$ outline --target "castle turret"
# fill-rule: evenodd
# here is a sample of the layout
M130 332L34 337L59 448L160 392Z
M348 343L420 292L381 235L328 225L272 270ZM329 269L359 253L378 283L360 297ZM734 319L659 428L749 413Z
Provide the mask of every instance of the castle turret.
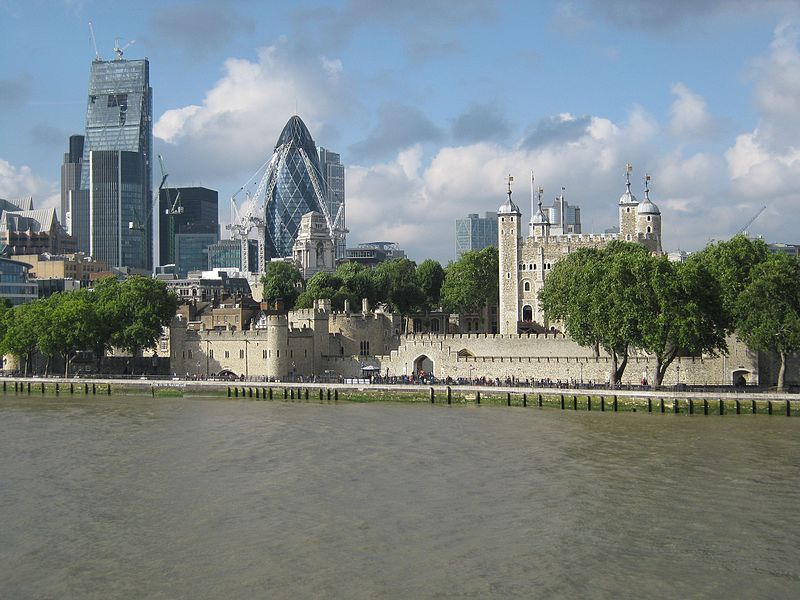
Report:
M626 190L619 199L619 229L621 239L628 241L636 241L637 235L637 214L636 210L639 203L635 196L631 193L631 187L630 176L633 170L632 166L629 162L626 166L625 176L626 178Z
M519 287L518 267L519 259L519 241L521 229L521 212L511 199L512 194L511 187L513 177L508 175L508 184L507 201L498 208L498 239L499 261L499 330L501 334L517 334Z
M661 253L661 213L657 206L650 200L649 193L649 187L650 175L645 175L645 200L637 206L636 213L636 228L637 240L652 252Z
M286 315L267 315L266 320L267 340L268 340L266 373L271 377L275 377L281 379L285 379L289 373L290 369L288 331L288 319Z

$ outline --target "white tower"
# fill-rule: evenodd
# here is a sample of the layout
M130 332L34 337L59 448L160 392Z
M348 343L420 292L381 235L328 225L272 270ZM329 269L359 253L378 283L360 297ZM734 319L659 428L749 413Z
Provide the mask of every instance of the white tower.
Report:
M498 208L498 238L499 260L499 312L498 317L500 334L516 334L519 320L518 310L519 288L518 266L520 250L519 246L521 227L521 212L511 199L512 194L511 187L514 178L509 174L508 183L507 201Z

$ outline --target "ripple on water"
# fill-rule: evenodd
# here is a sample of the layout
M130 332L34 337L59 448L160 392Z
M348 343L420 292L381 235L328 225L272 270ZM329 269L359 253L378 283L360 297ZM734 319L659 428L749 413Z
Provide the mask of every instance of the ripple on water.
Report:
M327 404L111 397L100 399L46 399L6 397L0 401L0 515L0 585L6 597L112 598L325 597L547 597L794 596L798 594L800 523L795 513L800 497L800 424L797 419L581 413L537 409L377 404Z

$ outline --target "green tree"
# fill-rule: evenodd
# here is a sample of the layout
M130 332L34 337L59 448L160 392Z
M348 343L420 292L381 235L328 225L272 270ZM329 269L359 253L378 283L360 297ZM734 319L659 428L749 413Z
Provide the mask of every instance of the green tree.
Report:
M415 264L407 258L398 258L378 264L374 271L373 278L378 299L405 317L412 311L420 309L424 302L423 293L417 282Z
M447 267L441 289L440 299L443 306L446 310L463 313L476 311L487 305L497 305L499 301L499 261L497 247L489 246L479 251L465 252L458 261L450 263Z
M444 281L445 273L443 268L439 262L433 259L426 259L416 268L416 278L425 300L424 299L427 310L435 310L441 305L441 289Z
M26 377L32 365L33 355L37 349L38 335L38 326L43 315L42 304L38 300L31 303L19 305L6 312L4 318L5 334L0 345L0 350L4 354L11 354L23 363L23 372Z
M771 255L753 270L751 281L737 297L735 311L738 316L737 333L749 347L756 350L777 352L780 358L780 365L777 381L778 390L784 390L787 354L800 352L800 263L796 258L781 254Z
M131 352L134 363L139 352L144 349L153 348L161 334L163 326L168 326L175 315L178 303L176 296L166 288L164 282L146 277L137 276L129 278L120 284L116 302L117 316L117 327L111 337L111 343L115 346Z
M725 326L726 322L720 299L719 285L709 274L701 261L694 261L683 263L672 263L665 257L648 257L648 260L639 261L635 267L637 276L645 285L636 286L643 295L637 299L641 319L639 348L655 356L656 360L654 382L656 386L660 386L667 370L676 357L683 355L713 354L727 351Z
M47 358L46 375L49 371L51 360L60 354L64 359L64 374L66 378L69 374L69 367L78 350L89 347L91 338L90 331L98 320L94 303L85 289L73 292L57 293L42 301L43 319L37 327L37 347L40 353Z
M766 260L770 254L767 245L761 240L752 240L743 235L738 235L729 240L710 244L700 252L694 254L689 258L689 262L701 262L707 271L718 283L726 330L729 334L736 329L738 317L736 311L738 296L751 282L754 269Z
M268 263L266 271L262 276L261 281L263 287L262 296L265 301L272 302L283 300L287 309L292 309L301 291L303 279L299 270L293 263L282 261L274 261Z
M642 245L615 240L602 250L584 249L572 253L556 263L547 277L539 298L547 320L561 321L569 334L578 344L594 347L596 352L601 346L611 357L610 379L616 384L620 382L626 367L630 351L640 342L642 318L640 298L646 296L641 289L643 283L637 270L641 271L641 264L649 259L649 253Z

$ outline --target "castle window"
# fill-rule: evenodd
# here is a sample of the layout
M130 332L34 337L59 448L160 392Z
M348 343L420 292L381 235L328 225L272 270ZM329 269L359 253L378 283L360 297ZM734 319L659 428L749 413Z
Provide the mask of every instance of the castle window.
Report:
M631 235L629 234L626 235L626 240L629 241L631 240Z
M651 216L647 216L647 220L649 223L652 219L652 217Z
M503 218L505 217L501 217L501 222L504 222L505 219Z
M519 269L524 271L525 269L526 268L524 263L522 263L519 265Z
M304 358L307 357L307 350L304 350Z
M267 358L267 353L268 351L266 349L262 351L262 358L265 359Z
M529 270L533 270L535 269L535 265L533 264L529 264Z
M629 206L627 209L626 207L626 212L629 213L630 213L630 209L631 210Z
M212 358L213 358L214 354L213 348L212 350L209 350L209 357Z
M510 273L511 272L507 273L507 279L510 279L511 275Z
M239 353L239 357L240 359L244 359L244 354L245 354L243 349L240 349Z
M229 351L227 350L225 351L224 352L224 356L226 359L229 358Z
M646 230L648 234L651 233L651 227L649 226L647 226Z
M278 348L276 351L276 358L280 358L280 351Z
M530 290L530 283L529 281L525 281L524 284L524 290L525 292L529 292Z
M536 270L537 269L537 265L535 264L532 265L532 270Z
M192 352L193 351L189 350L187 352L187 358L190 359L193 357Z

